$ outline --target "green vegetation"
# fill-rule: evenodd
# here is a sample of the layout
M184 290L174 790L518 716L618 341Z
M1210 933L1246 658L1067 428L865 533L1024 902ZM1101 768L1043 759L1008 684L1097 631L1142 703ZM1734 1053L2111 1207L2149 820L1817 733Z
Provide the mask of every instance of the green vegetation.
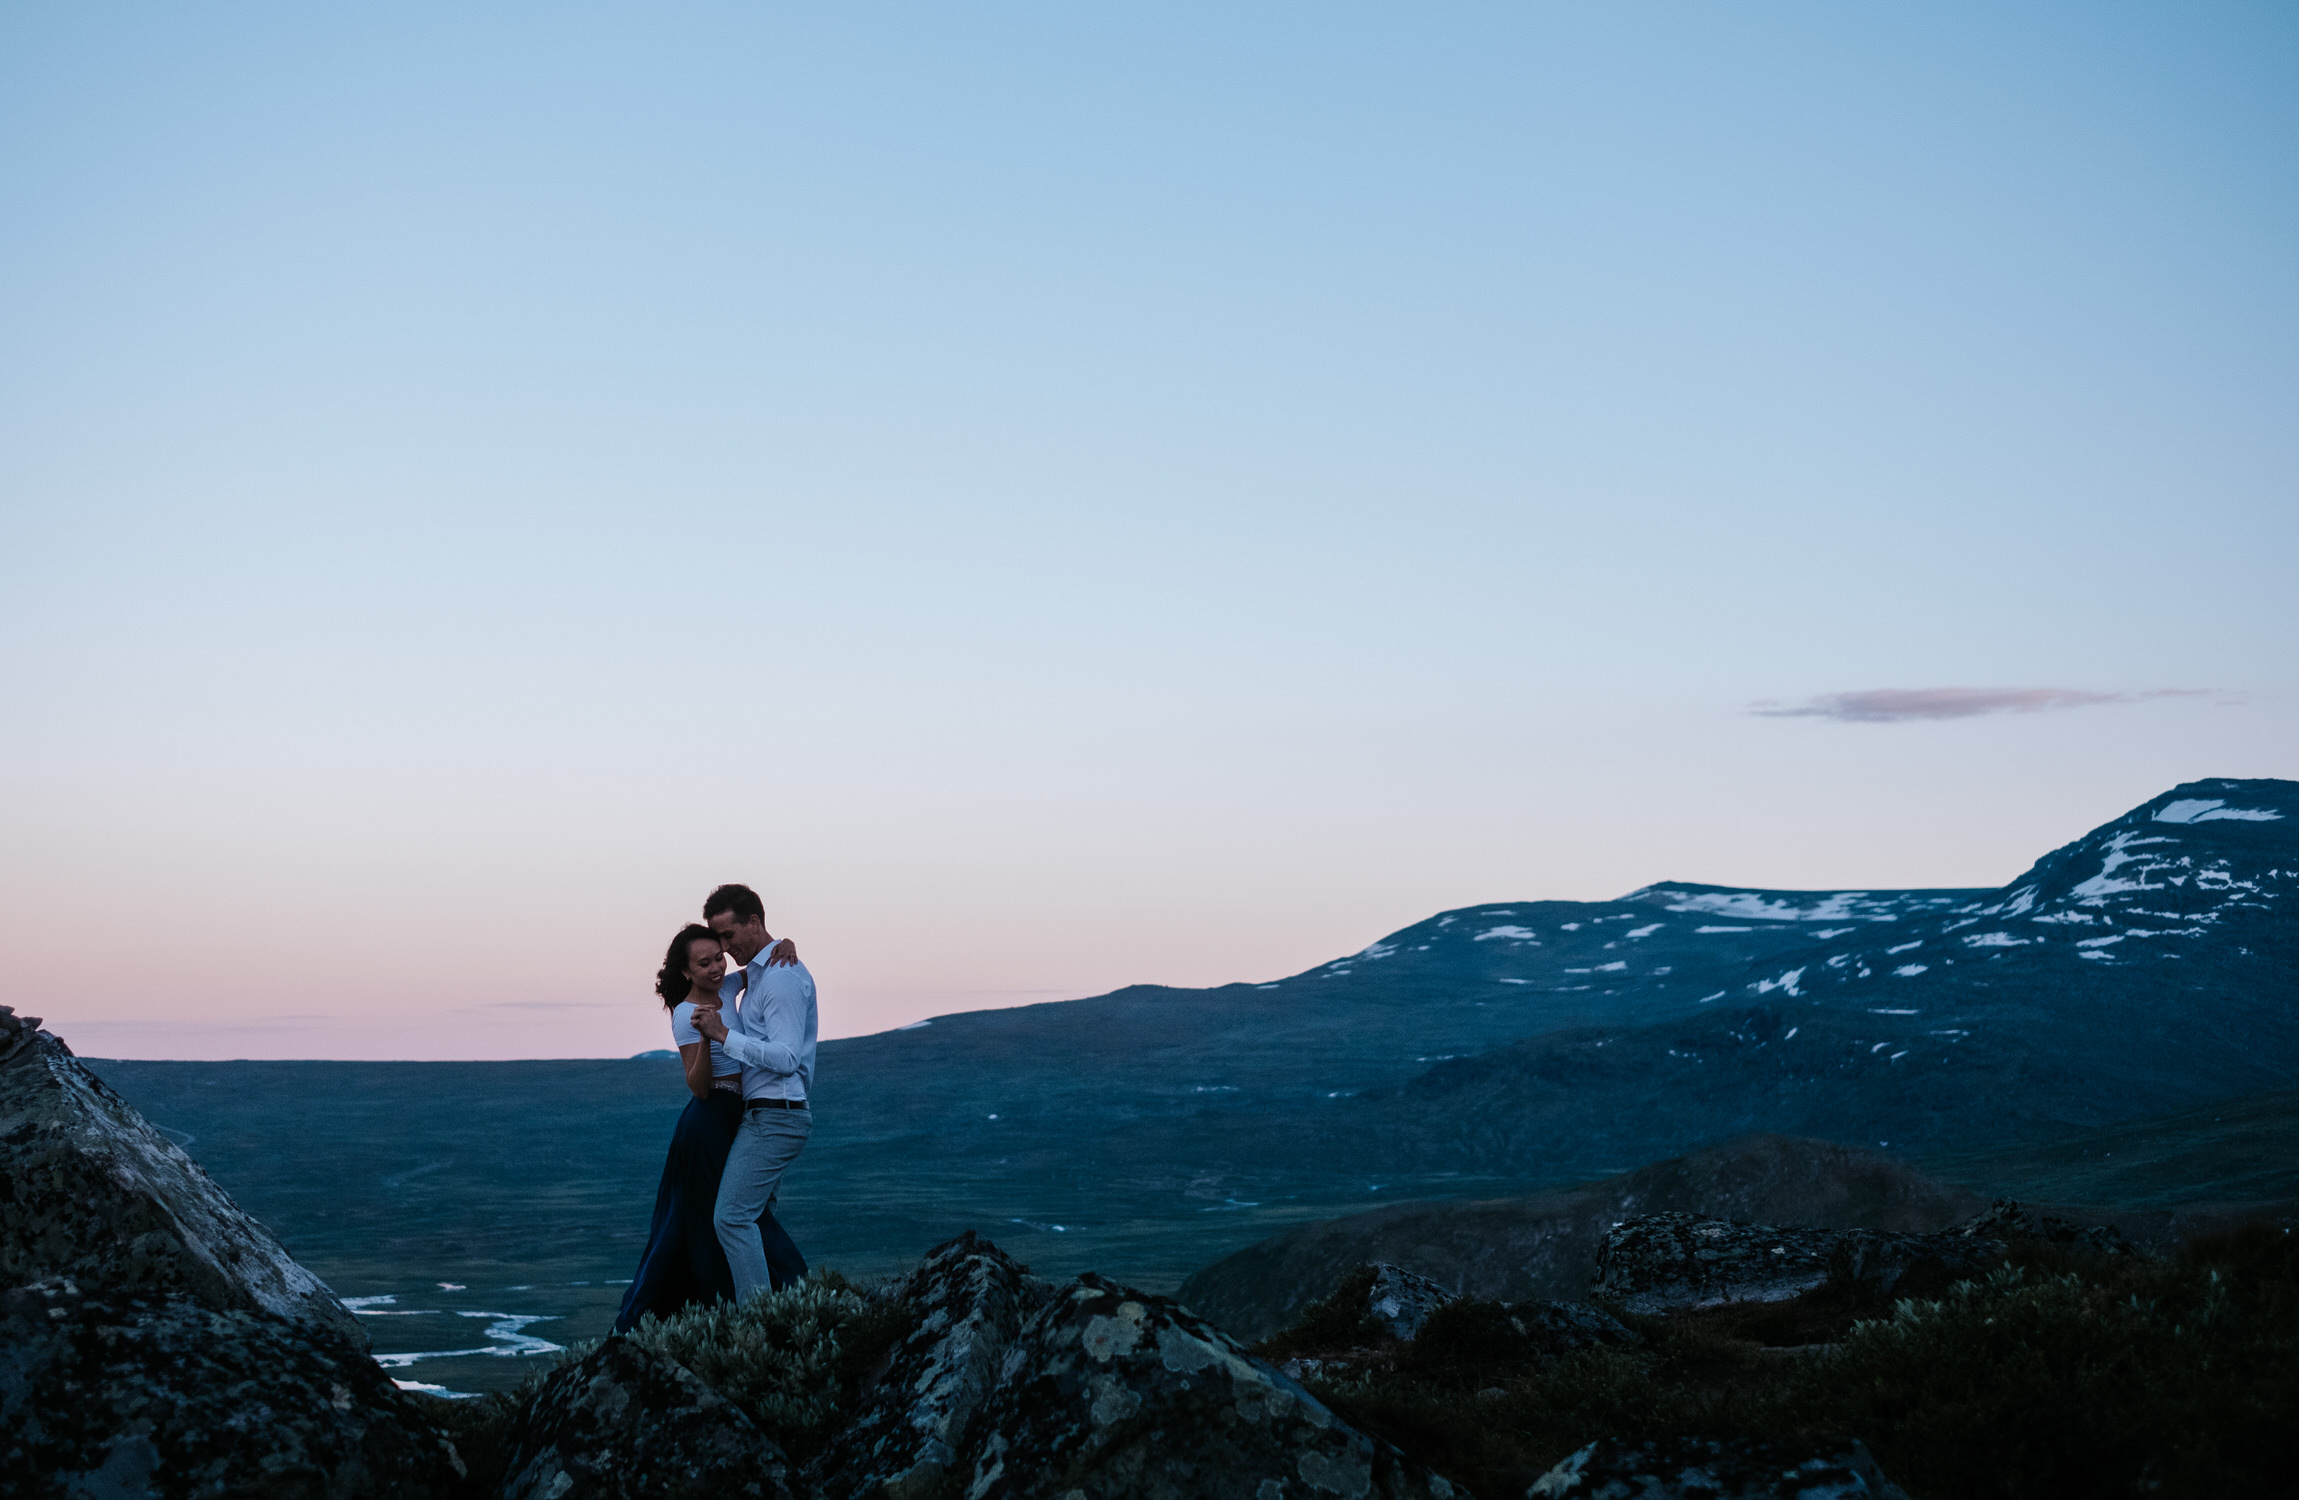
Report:
M817 1454L851 1410L857 1391L909 1329L909 1312L897 1301L866 1296L836 1271L819 1270L795 1285L742 1302L692 1307L669 1319L645 1318L627 1337L686 1366L716 1392L742 1410L780 1445L796 1468ZM468 1468L471 1494L494 1494L508 1463L507 1439L512 1422L554 1375L597 1349L600 1340L575 1345L529 1373L516 1388L469 1400L422 1399L423 1412L453 1439Z
M1342 1414L1484 1496L1517 1494L1556 1460L1597 1437L1859 1437L1890 1475L1920 1500L1975 1496L2262 1496L2287 1494L2299 1447L2299 1244L2288 1231L2258 1227L2191 1243L2175 1258L2073 1257L2040 1245L2021 1247L2002 1270L1931 1300L1872 1305L1833 1287L1787 1303L1627 1321L1647 1338L1644 1348L1590 1348L1549 1360L1527 1357L1492 1303L1456 1302L1432 1317L1416 1341L1346 1356L1310 1385ZM1276 1357L1342 1350L1314 1335L1353 1322L1339 1294L1265 1348Z
M752 1418L798 1464L802 1465L824 1446L859 1387L908 1329L908 1314L900 1303L866 1297L835 1271L816 1271L800 1284L745 1301L690 1308L667 1320L646 1317L628 1337L677 1361ZM567 1359L579 1359L586 1350L570 1350Z

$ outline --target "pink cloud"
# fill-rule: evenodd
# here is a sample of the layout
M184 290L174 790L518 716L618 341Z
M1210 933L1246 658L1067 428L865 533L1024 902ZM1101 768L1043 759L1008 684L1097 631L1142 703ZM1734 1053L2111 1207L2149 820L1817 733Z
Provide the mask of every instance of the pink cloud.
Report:
M2126 693L2102 693L2060 688L1950 688L1880 689L1824 694L1792 707L1764 701L1751 706L1750 712L1763 716L1827 718L1845 722L1893 722L1924 719L1951 719L2001 713L2026 713L2173 697L2208 696L2204 689L2160 689Z

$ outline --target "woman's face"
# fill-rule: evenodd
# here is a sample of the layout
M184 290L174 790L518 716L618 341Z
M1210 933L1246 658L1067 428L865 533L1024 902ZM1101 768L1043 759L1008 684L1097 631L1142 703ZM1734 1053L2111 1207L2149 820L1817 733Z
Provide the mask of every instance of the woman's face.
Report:
M694 988L690 998L699 1003L715 1003L726 971L726 960L723 948L715 941L707 939L690 940L684 975Z

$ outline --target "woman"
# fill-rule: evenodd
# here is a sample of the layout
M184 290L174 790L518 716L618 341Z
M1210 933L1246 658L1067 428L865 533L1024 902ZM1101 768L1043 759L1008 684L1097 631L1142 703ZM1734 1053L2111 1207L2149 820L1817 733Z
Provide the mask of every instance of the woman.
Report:
M613 1328L625 1333L647 1314L666 1318L692 1303L732 1299L733 1281L711 1220L721 1175L744 1110L739 1066L692 1024L698 1007L716 1011L727 958L717 936L707 927L689 924L672 940L657 976L656 991L670 1014L672 1037L679 1050L690 1099L675 1128L654 1210L648 1243ZM774 1288L804 1278L806 1262L768 1209L759 1220Z

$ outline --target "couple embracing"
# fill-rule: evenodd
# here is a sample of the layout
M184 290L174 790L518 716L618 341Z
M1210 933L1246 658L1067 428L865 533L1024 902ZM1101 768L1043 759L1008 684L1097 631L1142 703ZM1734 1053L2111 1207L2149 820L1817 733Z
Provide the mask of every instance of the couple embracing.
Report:
M703 924L686 926L672 941L656 980L692 1097L676 1127L657 1197L647 1246L613 1328L624 1333L646 1316L667 1317L691 1303L738 1299L803 1279L807 1263L772 1213L778 1184L812 1133L810 1099L816 1049L817 1009L814 982L787 938L776 942L766 928L762 901L745 885L722 885L703 904Z

